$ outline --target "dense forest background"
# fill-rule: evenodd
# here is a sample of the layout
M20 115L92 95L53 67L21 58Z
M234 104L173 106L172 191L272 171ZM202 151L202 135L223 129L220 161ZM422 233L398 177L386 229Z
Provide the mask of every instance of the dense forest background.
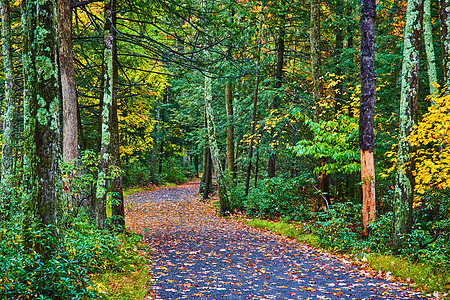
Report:
M242 212L253 217L303 223L319 237L322 245L337 251L368 251L401 254L417 262L427 262L442 279L437 289L445 287L450 259L450 138L450 98L447 88L450 82L450 3L446 0L371 1L333 0L300 3L289 0L146 1L142 0L106 1L1 0L2 29L2 146L0 260L0 293L12 298L25 295L91 298L99 296L86 274L123 267L131 253L119 249L124 222L123 188L183 182L201 174L203 199L216 194L221 215Z

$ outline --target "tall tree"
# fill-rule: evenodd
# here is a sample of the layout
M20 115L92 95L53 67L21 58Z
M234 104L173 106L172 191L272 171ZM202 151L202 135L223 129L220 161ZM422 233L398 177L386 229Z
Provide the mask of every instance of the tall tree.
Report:
M208 139L210 150L211 160L213 168L217 178L218 191L218 195L220 204L220 213L223 215L227 214L231 209L230 204L228 200L226 189L226 184L225 179L223 175L221 162L220 157L219 150L216 138L216 134L212 104L213 97L212 93L213 87L213 82L211 77L211 74L207 72L205 75L205 109L207 124Z
M399 128L399 140L397 158L395 189L394 216L393 221L393 247L396 252L402 245L402 235L411 232L412 226L412 211L414 184L413 167L409 154L413 151L410 144L406 139L412 131L417 109L419 68L420 62L420 52L422 29L423 5L423 0L408 0L407 4L405 28L404 29L404 46L403 54L401 92L399 117L400 121Z
M256 120L258 100L258 96L260 77L260 73L259 75L260 69L261 54L262 34L263 16L264 4L263 0L261 3L261 7L259 25L258 37L257 54L257 58L255 75L256 79L253 97L252 121L251 128L251 137L249 151L249 163L247 169L246 179L245 186L245 194L247 197L249 190L250 180L252 167L252 163L254 147L254 138L256 126Z
M110 34L112 34L112 40L113 70L112 74L113 76L112 81L113 85L112 96L111 116L110 125L111 141L110 145L111 165L117 170L121 169L120 147L119 138L118 102L117 92L118 90L118 65L117 40L116 35L117 21L117 0L111 0L111 20L110 27L107 28ZM125 219L122 182L122 176L121 172L117 172L111 180L110 190L113 194L114 200L112 204L112 211L113 221L116 225L125 226ZM108 25L109 21L105 24Z
M424 14L423 18L424 30L424 41L426 53L428 70L427 71L429 80L430 94L434 94L437 90L434 86L434 84L437 84L437 75L435 57L433 41L432 29L431 18L431 0L424 0Z
M63 110L63 158L64 162L70 162L78 158L78 116L77 111L78 109L74 67L73 63L72 38L72 17L70 5L72 1L68 0L60 0L58 3L58 24L59 46L59 55Z
M61 196L61 171L59 161L61 155L60 124L59 106L60 100L59 91L57 47L57 4L55 0L42 1L28 0L23 2L25 11L22 15L22 23L24 35L23 56L24 80L24 133L23 156L23 170L24 174L22 203L24 239L25 247L43 254L47 259L57 247L48 239L34 243L36 231L44 231L44 226L51 225L45 230L49 230L51 235L58 238L63 234L61 218L62 209Z
M284 54L285 48L286 17L286 1L282 0L280 3L280 8L279 25L278 36L276 42L277 61L276 68L275 83L276 95L274 98L271 109L275 110L278 109L281 99L281 97L279 96L283 81ZM268 177L272 178L275 177L276 163L276 153L271 153L269 158L268 165Z
M440 14L442 51L443 61L443 65L445 84L447 87L447 94L450 94L450 47L450 0L440 0Z
M115 99L117 95L115 90L114 77L115 76L114 47L115 38L113 25L113 14L112 5L113 0L105 0L104 52L103 57L104 71L103 104L101 116L101 151L97 184L96 201L96 224L99 229L105 229L107 196L110 186L108 180L112 157L112 125L114 106Z
M228 79L225 86L225 101L226 105L227 123L227 166L231 176L231 180L234 182L236 175L235 163L234 144L234 137L233 104L233 93L232 89L233 89L232 83L230 79Z
M11 36L10 10L9 1L5 0L0 0L2 25L1 29L3 61L5 78L5 89L4 112L3 128L2 151L2 175L1 179L2 189L2 198L0 201L0 208L4 205L6 209L9 205L9 198L13 184L13 177L14 173L13 164L14 138L14 134L16 106L15 79L12 55Z
M311 75L313 82L313 97L315 104L314 122L319 122L322 112L320 102L323 96L322 67L320 45L320 0L311 0L310 9L310 41L311 63ZM317 175L318 185L320 192L327 194L328 192L328 177L325 171L319 171ZM326 158L321 157L318 162L319 166L324 166L326 163ZM322 195L317 195L317 203L322 200Z
M360 65L361 87L360 108L359 131L359 144L361 156L361 174L363 201L362 215L363 231L363 236L367 237L368 233L368 223L375 219L375 177L374 154L374 123L376 90L376 83L374 66L375 54L375 28L376 6L375 0L361 0L361 57Z

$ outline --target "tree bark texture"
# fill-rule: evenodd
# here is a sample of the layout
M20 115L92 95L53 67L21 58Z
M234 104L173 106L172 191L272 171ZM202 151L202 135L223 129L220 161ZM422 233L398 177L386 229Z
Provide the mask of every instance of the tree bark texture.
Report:
M110 146L111 160L111 165L120 170L121 166L119 132L118 107L117 89L118 79L118 60L116 38L116 12L117 0L111 0L111 8L112 28L109 29L113 37L113 76L112 80L113 84L111 122L111 142ZM124 202L123 195L123 185L121 172L118 172L111 181L110 190L114 195L115 200L112 205L112 211L113 221L116 225L125 226Z
M431 19L431 0L424 0L424 14L423 18L424 36L424 41L426 53L427 61L428 73L430 92L431 95L435 93L437 90L434 86L434 84L437 84L437 76L435 56L434 50L432 30Z
M277 56L275 90L276 88L276 95L272 104L272 109L275 110L279 107L282 97L278 96L281 94L280 88L281 89L283 82L284 53L285 49L285 37L286 15L285 13L286 9L284 0L282 0L280 4L281 4L281 13L279 23L279 34L276 42ZM270 154L268 162L268 177L271 178L275 177L276 173L276 150Z
M105 0L105 19L104 42L104 52L103 56L104 64L104 77L103 100L103 104L101 116L102 123L101 138L101 145L99 171L97 182L96 203L96 223L98 229L105 229L106 213L106 205L108 190L108 171L112 158L111 147L112 135L111 137L113 108L115 95L114 86L114 56L113 52L114 44L114 36L112 24L112 0Z
M227 80L225 87L225 98L227 118L227 166L230 173L232 182L234 182L236 177L235 160L234 147L234 131L233 108L233 99L232 84L230 80Z
M204 180L203 193L202 200L205 200L209 198L209 192L212 180L212 165L210 149L211 148L207 147L205 149L205 156L206 154L205 163L204 173L203 176Z
M47 239L41 242L33 243L34 236L33 231L44 230L44 226L49 225L50 234L59 240L63 237L61 190L61 172L59 159L62 154L59 109L60 97L59 92L57 46L57 4L55 0L44 1L35 1L29 0L24 3L25 10L23 14L22 23L24 35L23 57L24 77L24 142L23 151L24 159L23 203L23 216L24 243L27 248L43 254L45 258L49 258L54 250L59 249L60 245L54 245Z
M220 204L220 210L221 214L225 214L231 210L227 195L226 188L226 183L223 174L220 159L219 149L217 144L216 135L215 125L214 121L212 103L213 97L212 93L213 85L212 79L209 75L211 74L206 74L205 79L205 111L206 115L207 125L208 138L211 156L212 165L217 178L218 191L218 195Z
M255 75L256 79L254 92L253 99L252 122L251 127L252 125L251 138L249 152L249 160L246 177L245 188L245 196L247 196L249 191L250 181L252 166L253 152L254 142L254 138L256 127L256 120L258 100L259 83L260 79L259 72L261 56L262 31L263 17L264 4L265 3L261 2L261 6L259 26L258 37L257 62Z
M15 81L13 61L12 55L11 36L10 9L8 0L0 0L2 25L1 30L2 53L5 78L4 111L3 129L2 150L2 165L1 176L2 194L0 202L0 208L4 207L5 211L9 211L9 208L11 189L14 184L14 166L13 162L14 156L14 133L16 109L16 104Z
M443 59L443 63L444 75L445 83L447 87L447 94L449 94L450 92L450 45L450 0L440 0L440 11L441 31L442 53Z
M311 75L313 83L313 97L315 104L314 122L319 122L322 112L320 101L323 96L323 88L321 68L320 34L320 0L311 0L310 44L311 60ZM322 171L317 174L318 186L319 190L324 194L328 194L328 177L325 171ZM325 158L320 158L318 162L319 166L323 166L327 163ZM317 195L317 207L322 200L322 195Z
M63 105L63 158L64 162L70 162L78 158L78 133L77 110L78 109L74 67L73 62L72 39L72 18L70 6L71 2L70 0L58 0L58 23L59 45L59 55L60 67L61 85Z
M368 233L368 223L375 220L375 179L374 156L374 123L376 90L376 84L374 64L375 58L375 29L376 7L375 0L361 0L361 52L360 65L361 87L360 108L359 131L359 144L361 156L361 174L363 201L362 215L363 231L363 236L367 237Z
M407 5L405 29L404 30L404 44L402 68L402 76L400 106L399 117L400 121L399 128L399 143L397 157L397 164L395 188L394 214L393 223L393 247L396 252L402 245L402 235L410 232L412 227L412 211L414 184L414 178L412 174L413 166L409 155L412 149L409 143L406 139L413 129L415 114L417 110L418 88L418 74L420 62L420 40L422 33L423 0L408 0Z

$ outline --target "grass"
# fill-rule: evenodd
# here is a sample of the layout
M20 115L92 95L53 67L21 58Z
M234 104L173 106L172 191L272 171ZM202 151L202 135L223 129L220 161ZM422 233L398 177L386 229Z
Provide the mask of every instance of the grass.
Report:
M121 260L125 263L121 270L109 271L105 273L93 274L92 280L100 291L104 294L104 299L113 300L142 300L148 293L148 283L150 277L146 258L139 253L148 251L148 246L141 241L141 236L131 232L122 232L120 236L121 247L117 259Z
M414 283L414 287L419 287L422 291L430 293L437 291L444 293L450 292L450 273L441 272L426 264L420 263L413 263L405 258L374 253L368 253L364 255L369 266L375 270L380 270L384 272L390 272L397 279L403 282ZM313 234L307 233L306 227L301 224L293 223L287 223L282 221L278 222L256 219L243 219L245 223L251 226L271 231L307 244L316 247L320 247L319 238ZM444 294L444 298L450 295Z
M413 282L424 291L429 292L439 291L442 292L450 292L450 273L445 274L433 268L429 265L422 263L414 263L404 258L390 255L374 254L370 254L365 257L367 257L367 261L372 268L376 270L380 270L384 272L390 272L396 278L406 282Z
M105 294L105 299L118 300L128 300L126 299L135 300L133 299L140 300L146 296L148 291L147 284L149 278L149 274L146 266L138 265L133 266L133 270L121 272L110 272L108 273L95 275L94 280L96 284Z
M314 247L319 247L319 238L311 234L306 233L301 227L296 227L293 223L279 222L271 222L266 220L252 219L250 220L244 220L245 223L251 226L258 228L264 229L281 234L282 235L296 240Z

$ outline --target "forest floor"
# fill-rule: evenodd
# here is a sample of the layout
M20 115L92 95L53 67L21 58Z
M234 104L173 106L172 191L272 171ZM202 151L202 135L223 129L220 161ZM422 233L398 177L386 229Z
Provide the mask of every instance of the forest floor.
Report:
M199 182L191 182L182 185L135 193L126 198L126 221L128 229L143 235L144 240L150 247L149 257L150 261L151 291L147 299L418 299L422 297L418 292L413 291L406 285L347 260L276 234L248 226L233 218L218 218L216 207L210 202L199 201L198 190Z

